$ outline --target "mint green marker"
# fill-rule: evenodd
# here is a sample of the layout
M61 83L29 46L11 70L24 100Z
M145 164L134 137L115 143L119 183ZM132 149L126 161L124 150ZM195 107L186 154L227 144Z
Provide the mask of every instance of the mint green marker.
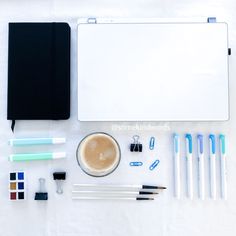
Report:
M64 152L55 152L51 153L41 153L23 154L13 154L9 156L9 161L14 162L26 161L41 160L48 160L59 159L66 158L66 153Z
M66 142L66 139L64 138L25 138L21 139L10 139L9 141L9 145L12 146L21 146L38 145L57 144L61 144Z

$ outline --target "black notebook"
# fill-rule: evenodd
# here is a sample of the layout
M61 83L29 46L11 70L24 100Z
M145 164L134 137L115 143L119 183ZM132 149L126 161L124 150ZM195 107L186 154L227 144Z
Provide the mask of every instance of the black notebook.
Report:
M13 121L13 129L15 120L51 120L68 119L70 115L70 26L66 23L9 23L9 40L8 63L8 102L7 119Z

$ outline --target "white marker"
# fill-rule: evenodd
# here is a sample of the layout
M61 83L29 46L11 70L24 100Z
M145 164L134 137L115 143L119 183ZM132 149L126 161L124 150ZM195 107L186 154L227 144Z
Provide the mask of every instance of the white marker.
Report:
M221 197L226 200L227 198L227 181L226 174L227 176L226 165L226 158L225 141L225 135L220 134L219 138L220 140L220 161L221 177Z
M198 184L199 194L199 198L203 200L205 199L205 189L204 172L204 160L203 143L203 135L200 135L200 133L197 137L198 149Z
M173 136L174 146L174 171L175 187L175 191L174 189L175 196L178 200L180 197L180 147L179 136L178 134L174 134Z
M186 152L187 168L187 194L190 199L193 199L193 179L192 162L192 138L191 134L187 134L185 135L186 141Z
M209 135L210 147L210 194L211 198L215 200L216 198L216 148L215 139L215 135L211 134Z

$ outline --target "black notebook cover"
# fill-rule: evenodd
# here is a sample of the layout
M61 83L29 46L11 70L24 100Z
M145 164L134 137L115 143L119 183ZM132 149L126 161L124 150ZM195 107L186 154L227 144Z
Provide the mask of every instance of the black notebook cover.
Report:
M8 102L7 119L12 120L39 120L68 119L70 115L70 26L66 23L9 23L9 40L8 63Z

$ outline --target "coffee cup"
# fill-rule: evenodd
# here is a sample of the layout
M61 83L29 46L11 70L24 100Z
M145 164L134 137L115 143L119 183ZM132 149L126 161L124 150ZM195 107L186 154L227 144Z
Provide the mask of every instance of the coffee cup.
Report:
M114 138L108 134L98 132L100 133L93 133L88 135L84 138L82 140L79 144L76 154L78 163L82 170L89 175L99 177L105 176L111 173L116 169L119 164L121 156L120 149L118 142Z

